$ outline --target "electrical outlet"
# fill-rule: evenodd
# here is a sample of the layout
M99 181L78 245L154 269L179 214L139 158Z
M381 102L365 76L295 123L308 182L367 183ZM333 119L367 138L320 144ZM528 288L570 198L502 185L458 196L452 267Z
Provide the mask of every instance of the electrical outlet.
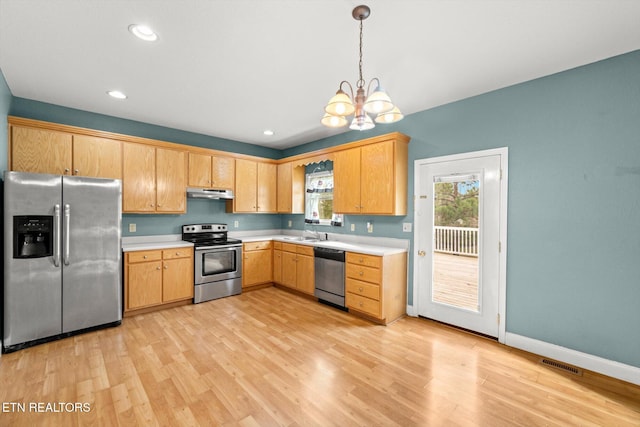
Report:
M240 221L236 220L234 222L234 228L238 228L239 226L239 222Z
M350 229L351 231L355 231L355 224L351 224Z
M291 228L292 226L292 220L289 220L288 223L288 227Z
M405 232L411 232L412 230L412 223L403 223L402 231Z
M129 226L129 232L133 233L136 232L136 224L134 223L130 223Z
M373 223L371 222L367 222L367 231L368 233L372 233L373 231Z

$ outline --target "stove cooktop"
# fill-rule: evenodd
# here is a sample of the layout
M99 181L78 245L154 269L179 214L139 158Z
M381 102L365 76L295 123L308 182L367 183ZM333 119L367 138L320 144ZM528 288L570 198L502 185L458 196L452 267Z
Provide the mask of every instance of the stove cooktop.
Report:
M227 225L219 223L211 223L207 224L194 224L184 225L182 228L182 240L194 243L194 247L220 246L239 245L241 240L229 238L227 236Z

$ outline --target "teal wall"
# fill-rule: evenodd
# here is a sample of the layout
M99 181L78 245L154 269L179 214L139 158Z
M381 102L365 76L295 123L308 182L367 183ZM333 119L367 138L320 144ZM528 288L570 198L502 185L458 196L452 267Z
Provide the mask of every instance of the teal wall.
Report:
M2 70L0 70L0 118L3 118L9 113L12 97L10 90L3 75ZM8 145L7 120L0 120L0 172L7 169L8 159L7 160L8 151L7 149Z
M509 146L509 196L507 274L507 331L634 366L640 367L640 228L640 97L640 50L582 67L414 114L395 124L377 127L369 132L351 132L279 152L246 152L248 144L235 143L144 124L139 124L84 112L114 132L139 134L128 129L144 129L147 137L199 145L194 141L230 144L235 151L275 158L284 157L394 131L403 132L412 138L409 148L409 200L413 192L413 162L418 159ZM224 213L224 202L189 200L187 215L125 215L124 223L136 222L139 232L135 235L178 233L182 223L217 220L231 224L238 218L241 229L286 228L290 218L296 230L304 227L302 215L232 215ZM407 217L372 217L346 216L346 227L330 231L351 234L349 224L356 224L356 234L404 238L413 237L401 231L403 222L413 222L413 208L411 204ZM13 98L10 114L62 122L56 117L77 114L69 109ZM365 224L370 219L374 224L374 234L365 233ZM103 128L90 123L69 123L81 126ZM409 295L413 294L413 284L410 276Z
M123 236L141 236L161 234L180 234L182 224L215 222L226 223L231 231L240 231L270 229L281 229L281 216L274 214L229 214L225 212L225 201L221 200L189 199L187 201L187 214L177 215L124 214L122 218L123 226ZM127 232L131 223L136 224L137 231L133 233ZM238 227L234 228L234 221L239 223Z
M394 131L402 132L412 137L409 147L409 194L413 195L413 163L419 159L501 147L509 147L508 245L507 260L507 331L634 366L640 367L640 188L640 50L628 54L411 115L394 125L380 126L365 134L354 132L285 150L286 156ZM373 218L383 226L373 230L402 238L401 222L414 222L413 213L403 218ZM366 218L354 220L363 231Z

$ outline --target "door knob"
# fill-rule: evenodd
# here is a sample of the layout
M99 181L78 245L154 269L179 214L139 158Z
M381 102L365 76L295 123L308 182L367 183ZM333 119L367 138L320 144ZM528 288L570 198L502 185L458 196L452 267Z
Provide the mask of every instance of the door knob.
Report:
M423 250L419 250L418 253L418 254L420 257L424 257L426 254L427 253Z

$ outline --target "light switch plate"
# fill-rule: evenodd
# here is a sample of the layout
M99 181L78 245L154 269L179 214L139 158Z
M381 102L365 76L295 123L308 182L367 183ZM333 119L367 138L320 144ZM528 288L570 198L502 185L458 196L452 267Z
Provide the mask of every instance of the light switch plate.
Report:
M355 224L351 224L350 229L351 231L355 231Z
M373 223L371 222L367 222L367 231L368 233L372 233L373 231Z
M288 222L288 226L289 228L292 227L292 222L290 219Z
M129 232L133 233L136 232L137 228L135 223L130 223L129 226Z
M239 222L240 221L236 220L234 222L234 228L238 228L239 226Z

